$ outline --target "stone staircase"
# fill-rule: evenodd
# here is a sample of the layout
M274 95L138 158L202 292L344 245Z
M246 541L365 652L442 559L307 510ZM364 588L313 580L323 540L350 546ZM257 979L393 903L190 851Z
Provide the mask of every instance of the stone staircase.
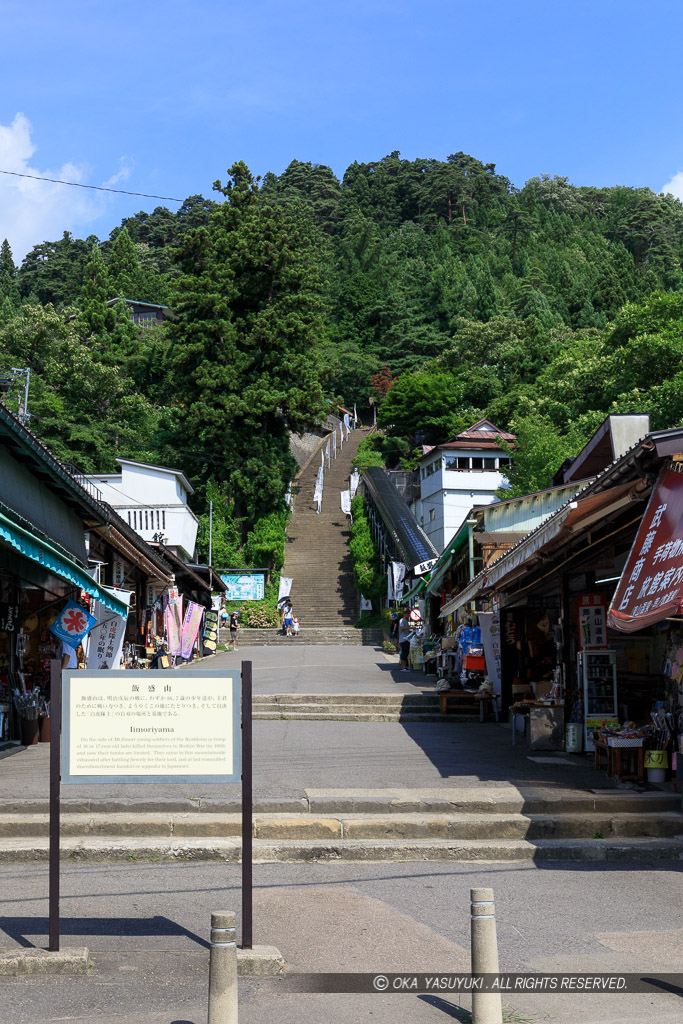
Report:
M308 721L319 720L366 722L443 721L447 718L462 721L480 721L477 713L464 714L452 710L452 705L446 713L440 714L438 696L432 693L400 694L317 694L296 693L286 694L253 695L253 718L261 720L283 719Z
M317 642L312 638L311 627L339 628L352 626L358 619L357 594L354 583L348 542L350 534L347 518L341 511L340 492L347 489L359 443L369 433L365 427L352 432L325 473L322 512L317 514L313 500L316 476L321 462L320 450L316 452L302 471L294 487L294 509L288 529L283 575L293 578L291 598L294 612L301 622L301 643Z
M240 649L254 646L289 645L350 645L381 646L383 634L381 629L357 629L352 626L314 626L303 628L299 636L295 638L283 636L282 632L272 627L266 628L252 628L242 627L239 631L238 641ZM219 643L230 645L229 629L220 628L219 633Z
M405 861L603 861L641 863L683 860L683 822L680 795L612 791L600 794L577 790L525 790L503 782L466 788L354 790L306 790L300 798L255 800L253 826L255 862ZM213 860L239 861L241 853L240 799L106 799L62 798L61 859L84 862ZM46 861L49 856L48 800L32 800L28 806L5 800L0 801L0 862Z

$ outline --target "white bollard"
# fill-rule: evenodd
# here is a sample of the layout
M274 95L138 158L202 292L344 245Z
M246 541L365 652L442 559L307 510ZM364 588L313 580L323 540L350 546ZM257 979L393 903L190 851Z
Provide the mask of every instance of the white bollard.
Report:
M493 889L489 888L471 889L471 971L472 975L487 974L497 974L499 970ZM502 1024L502 1004L500 992L482 992L472 989L472 1024Z
M211 937L209 979L208 1024L238 1024L238 989L237 966L236 917L234 912L218 912L211 915Z

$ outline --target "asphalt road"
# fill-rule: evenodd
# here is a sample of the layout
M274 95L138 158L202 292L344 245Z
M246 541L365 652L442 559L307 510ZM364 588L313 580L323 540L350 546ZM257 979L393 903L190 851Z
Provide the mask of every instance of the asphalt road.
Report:
M659 864L650 871L619 866L504 864L372 864L300 865L255 865L254 942L279 946L291 972L452 971L469 970L469 889L489 884L495 891L501 970L630 972L683 972L682 877L674 865ZM67 946L88 946L93 966L87 978L3 980L0 990L2 1024L55 1024L62 1021L92 1021L98 1024L205 1024L208 975L207 942L211 911L240 908L239 866L208 864L144 865L64 865L62 876L62 943ZM321 995L288 993L283 982L244 980L240 983L240 1024L328 1024L468 1021L468 997L396 995ZM672 1024L683 1021L683 1002L669 993L658 995L510 995L509 1020L617 1024ZM47 944L47 869L42 865L0 866L2 945Z

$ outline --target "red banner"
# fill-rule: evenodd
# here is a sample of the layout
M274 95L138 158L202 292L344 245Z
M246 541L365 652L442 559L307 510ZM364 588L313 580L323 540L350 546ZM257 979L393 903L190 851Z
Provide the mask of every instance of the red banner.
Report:
M609 626L624 632L634 632L670 616L677 616L683 599L683 474L671 468L661 470L608 612Z

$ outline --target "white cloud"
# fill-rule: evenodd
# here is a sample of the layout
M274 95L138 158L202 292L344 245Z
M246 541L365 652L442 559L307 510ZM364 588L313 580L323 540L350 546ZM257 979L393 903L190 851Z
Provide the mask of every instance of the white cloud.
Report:
M56 240L67 230L81 229L99 218L106 210L109 200L106 194L28 178L0 174L0 241L6 237L9 241L17 265L34 245L46 240ZM18 112L10 126L0 125L0 169L21 174L85 183L87 168L67 162L57 169L38 168L30 162L37 148L32 139L32 126L24 114ZM120 168L107 183L110 188L117 181L125 180L131 172L122 159Z
M661 192L671 194L676 198L683 201L683 171L679 171L662 187Z

